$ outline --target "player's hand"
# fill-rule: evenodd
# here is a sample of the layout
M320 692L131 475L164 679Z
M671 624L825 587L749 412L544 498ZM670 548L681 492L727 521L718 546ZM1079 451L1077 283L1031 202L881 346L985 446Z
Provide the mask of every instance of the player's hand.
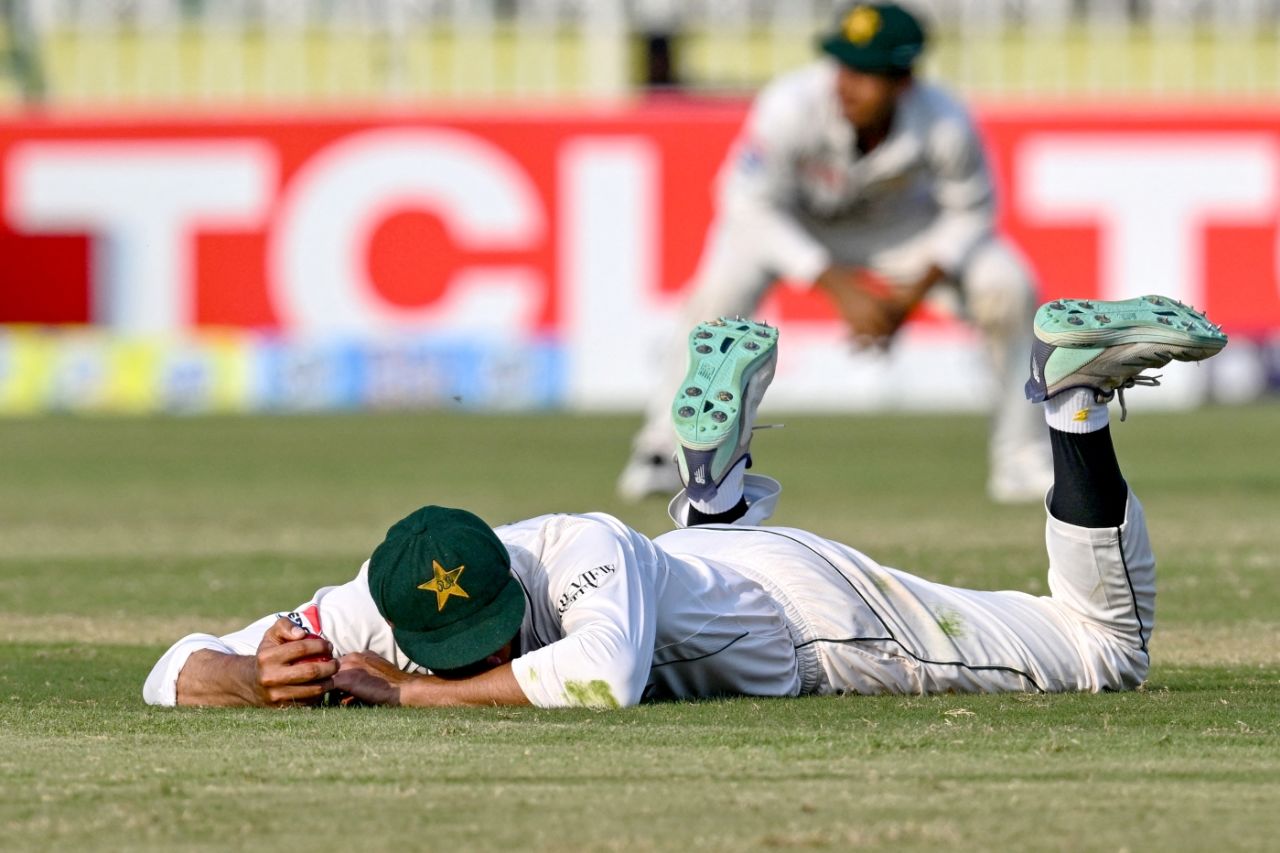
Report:
M407 682L417 677L400 670L390 662L376 654L368 652L355 652L342 656L340 663L340 668L333 680L334 686L360 701L369 704L397 706L401 704L401 687Z
M317 704L329 690L333 689L333 677L337 672L340 664L332 658L332 647L328 641L305 630L283 616L270 626L259 645L254 659L253 688L259 705Z
M848 327L855 345L860 348L876 346L887 347L892 337L900 327L914 304L908 301L908 295L867 271L848 267L835 266L828 269L815 281L815 285L827 293Z
M895 286L869 270L838 266L831 267L814 282L816 286L827 292L850 329L855 346L859 348L874 347L886 348L911 313L936 284L946 279L946 273L936 265L931 265L919 279L902 286Z

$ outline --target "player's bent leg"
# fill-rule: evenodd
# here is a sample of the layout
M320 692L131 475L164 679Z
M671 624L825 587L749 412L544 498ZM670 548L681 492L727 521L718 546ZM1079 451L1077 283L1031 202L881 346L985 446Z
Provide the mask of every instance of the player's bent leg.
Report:
M1149 541L1143 508L1135 496L1126 490L1127 503L1120 524L1106 527L1087 527L1071 524L1050 513L1046 526L1046 543L1049 560L1048 581L1052 599L1080 619L1085 660L1094 682L1105 689L1124 689L1138 686L1145 678L1149 664L1149 643L1154 625L1155 583L1155 558Z
M1035 343L1025 394L1031 400L1045 403L1044 414L1051 431L1055 473L1046 532L1050 562L1049 583L1053 600L1080 618L1093 654L1087 658L1103 686L1130 687L1142 682L1148 665L1148 645L1154 623L1155 565L1141 506L1123 481L1111 441L1107 403L1133 385L1158 383L1140 374L1145 368L1163 366L1172 360L1195 361L1212 356L1226 344L1226 336L1198 312L1166 297L1149 296L1121 301L1054 300L1038 309L1034 323Z
M990 431L988 495L999 503L1020 503L1041 501L1053 479L1047 433L1039 414L1025 405L1022 390L1026 361L1032 345L1031 321L1036 309L1036 286L1020 256L1004 242L994 238L977 249L965 267L960 283L968 315L982 334L985 348L997 385Z

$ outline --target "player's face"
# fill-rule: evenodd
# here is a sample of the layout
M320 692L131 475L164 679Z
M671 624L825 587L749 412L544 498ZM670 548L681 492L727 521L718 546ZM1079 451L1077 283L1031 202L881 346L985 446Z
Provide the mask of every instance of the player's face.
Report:
M882 75L865 73L840 65L836 85L837 93L845 118L858 129L879 129L885 126L892 115L899 94L905 89L907 82L903 79L895 79Z

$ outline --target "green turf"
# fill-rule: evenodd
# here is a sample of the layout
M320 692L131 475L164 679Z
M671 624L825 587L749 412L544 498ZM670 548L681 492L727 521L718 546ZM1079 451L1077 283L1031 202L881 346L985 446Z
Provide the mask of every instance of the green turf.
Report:
M495 523L553 510L608 510L652 534L666 529L663 502L624 508L611 495L632 419L556 415L0 420L0 849L480 849L593 850L815 848L1130 850L1275 849L1280 824L1280 539L1280 406L1214 409L1183 415L1144 413L1135 393L1129 422L1113 427L1127 476L1145 502L1161 569L1152 679L1141 692L1095 696L960 696L748 700L651 706L617 712L509 710L431 712L387 709L175 710L146 708L139 699L141 679L166 644L188 629L227 629L306 599L317 585L347 580L393 520L425 501L465 505ZM954 583L1044 591L1041 509L993 507L982 498L984 425L978 418L795 417L755 441L760 470L780 475L787 487L776 519L849 541L885 562Z

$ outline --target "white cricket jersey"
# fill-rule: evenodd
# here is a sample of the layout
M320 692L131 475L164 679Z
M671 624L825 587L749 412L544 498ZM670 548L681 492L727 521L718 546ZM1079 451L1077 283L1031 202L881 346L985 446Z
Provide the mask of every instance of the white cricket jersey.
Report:
M933 261L943 270L954 275L974 248L991 233L993 225L993 191L980 140L965 107L943 89L918 80L899 98L889 135L865 156L857 151L855 130L842 114L836 91L837 64L822 60L773 80L758 96L719 178L720 208L730 227L749 233L774 273L795 281L812 281L833 262L830 249L812 233L814 224L837 224L853 233L872 231L895 243L926 231Z
M572 705L629 706L643 699L724 695L795 695L802 688L793 643L783 611L756 582L709 562L674 560L655 547L652 541L606 514L544 516L495 529L511 554L513 572L525 591L527 606L521 630L521 656L513 661L514 676L532 703L545 708ZM331 641L335 655L372 650L407 672L424 672L395 643L390 627L378 612L368 591L367 562L349 584L319 589L312 600L291 613L276 613L222 638L198 633L181 639L158 661L144 685L144 697L152 704L175 705L177 678L191 653L203 648L231 654L254 654L267 628L282 615Z
M512 570L523 586L529 602L521 632L522 655L512 662L516 679L533 704L548 707L577 704L627 706L646 699L739 695L785 696L798 694L803 686L785 612L759 584L719 564L694 557L679 560L608 514L546 516L496 529L512 555Z

